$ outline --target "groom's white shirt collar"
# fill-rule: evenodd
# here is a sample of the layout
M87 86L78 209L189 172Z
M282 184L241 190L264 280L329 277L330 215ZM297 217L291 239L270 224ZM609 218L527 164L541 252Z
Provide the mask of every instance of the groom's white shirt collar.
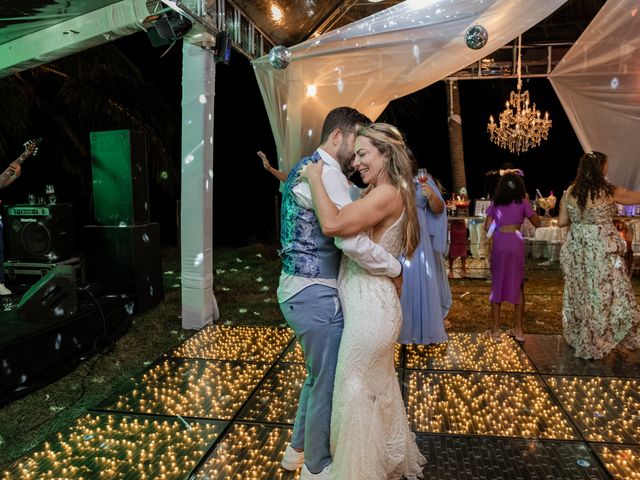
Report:
M341 166L339 164L336 159L335 159L329 154L324 150L318 146L317 151L323 161L327 164L337 169L342 172Z

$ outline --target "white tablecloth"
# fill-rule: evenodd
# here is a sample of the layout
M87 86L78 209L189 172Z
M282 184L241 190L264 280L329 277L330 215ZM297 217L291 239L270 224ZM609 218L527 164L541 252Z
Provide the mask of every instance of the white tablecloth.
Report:
M534 240L545 241L553 243L560 243L564 241L566 237L566 228L562 228L555 226L551 226L547 227L540 227L535 230Z
M566 238L568 227L561 228L556 226L538 227L533 234L533 237L528 239L527 244L527 255L539 260L548 261L558 261L561 244L563 243Z

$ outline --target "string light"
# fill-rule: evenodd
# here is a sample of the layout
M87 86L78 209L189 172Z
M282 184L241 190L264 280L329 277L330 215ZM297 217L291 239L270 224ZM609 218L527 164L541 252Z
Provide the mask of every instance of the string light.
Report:
M177 415L202 418L223 419L230 419L239 409L270 367L266 363L239 363L233 362L166 359L145 373L139 380L132 380L126 393L117 395L115 399L106 401L100 408L108 410L168 415Z
M575 434L559 408L553 401L540 380L532 375L436 373L428 373L416 371L407 374L407 402L410 421L415 431L457 434L504 436L533 438L576 439Z
M636 480L640 479L640 447L609 446L595 445L596 450L601 458L607 469L611 474L613 478L622 479Z
M461 333L449 333L448 340L445 344L431 345L413 345L407 346L406 361L406 368L414 369L484 371L517 372L533 372L534 368L526 354L513 339L503 334L502 342L485 342L479 334Z
M242 413L240 418L264 422L293 424L297 409L300 392L307 374L305 364L295 363L297 364L277 365L273 373L263 383L253 399Z
M221 360L274 362L293 337L293 333L290 329L284 328L258 327L237 327L216 325L204 328L194 335L172 352L172 356Z
M201 480L218 478L235 479L291 479L296 477L281 469L279 465L282 455L291 438L291 428L269 427L257 425L235 424L219 445L215 448L215 452L196 474L195 480Z
M223 430L224 424L211 422L192 422L192 428L188 429L176 419L154 419L106 414L88 414L79 419L63 432L57 434L56 438L22 459L3 473L3 480L42 480L75 479L81 480L127 478L168 480L185 478Z
M553 377L548 380L550 386L556 393L563 406L572 417L587 440L597 442L628 443L637 444L640 439L640 381L633 379L628 379L593 377L581 378L559 377Z
M279 328L214 326L201 330L173 352L178 358L166 357L127 384L128 391L111 396L98 408L128 413L89 413L2 473L2 480L33 479L108 479L112 478L167 479L186 478L226 427L226 422L197 420L192 417L226 420L238 418L193 477L197 479L222 478L238 479L291 478L279 468L279 461L291 435L291 427L259 425L260 421L291 426L295 417L299 394L307 373L301 349L290 330ZM640 380L590 377L557 377L532 375L533 366L520 346L505 336L500 344L477 334L453 333L445 345L407 346L404 371L407 410L413 429L420 432L576 440L576 433L558 404L550 396L547 385L552 389L587 441L637 444L640 427ZM640 450L636 446L593 445L612 476L640 480ZM402 346L395 345L395 366L402 366ZM138 417L130 413L145 413L148 417ZM149 415L170 415L164 419ZM272 364L282 356L282 363Z

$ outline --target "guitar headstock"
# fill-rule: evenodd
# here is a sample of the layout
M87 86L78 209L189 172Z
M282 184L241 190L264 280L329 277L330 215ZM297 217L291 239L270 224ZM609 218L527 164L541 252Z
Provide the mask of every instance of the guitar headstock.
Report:
M37 145L43 140L41 136L38 138L29 140L24 144L25 150L25 152L27 152L31 155L36 155L38 150L38 149Z

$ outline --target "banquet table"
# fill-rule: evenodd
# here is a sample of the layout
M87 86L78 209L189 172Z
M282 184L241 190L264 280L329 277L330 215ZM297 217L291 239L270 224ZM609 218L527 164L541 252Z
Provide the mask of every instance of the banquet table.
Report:
M558 261L561 246L566 238L568 228L554 225L554 218L550 222L546 222L547 226L538 227L533 233L533 237L528 238L529 249L528 253L535 259L551 262Z

